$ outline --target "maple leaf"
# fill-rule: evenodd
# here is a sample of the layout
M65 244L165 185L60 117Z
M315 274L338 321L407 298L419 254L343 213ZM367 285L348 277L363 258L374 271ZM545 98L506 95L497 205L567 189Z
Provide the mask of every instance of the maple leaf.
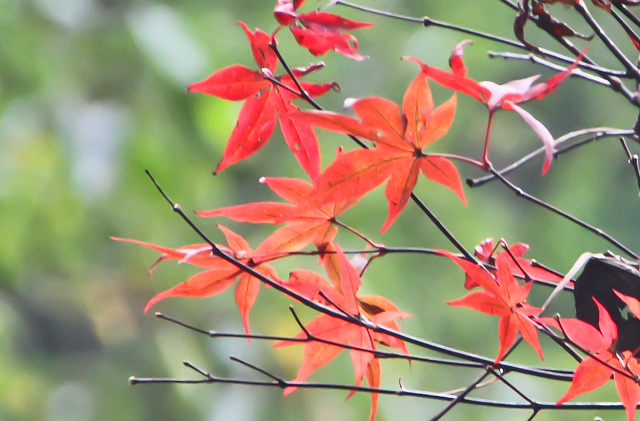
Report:
M417 59L410 57L404 57L419 64L424 74L444 86L468 95L485 104L489 111L489 117L483 155L483 161L487 167L491 166L488 155L489 134L493 117L496 111L501 109L515 111L534 131L542 141L545 151L545 157L542 172L546 173L553 159L555 141L548 129L528 112L518 105L529 101L541 99L556 89L578 64L582 58L582 54L564 71L552 77L547 82L532 84L540 77L537 75L523 79L513 81L500 85L490 81L478 82L467 77L467 70L463 63L462 57L463 47L470 41L463 41L453 50L450 62L458 63L456 67L450 72L426 65Z
M388 201L389 214L381 230L383 232L388 229L407 204L420 172L430 179L451 189L466 206L466 200L458 172L454 165L444 156L422 152L424 148L446 134L453 121L456 105L455 93L448 101L434 109L432 97L427 78L420 72L413 80L404 94L402 107L384 98L372 97L347 101L348 105L353 108L359 119L327 111L301 111L289 117L293 119L306 122L314 126L367 139L375 143L376 148L355 150L340 154L334 162L330 164L315 182L315 187L308 197L309 203L318 204L341 200L346 200L363 195L389 179L385 189L385 195Z
M325 314L321 314L305 326L305 331L299 333L295 338L317 338L305 343L301 366L293 382L304 382L314 371L328 363L348 346L360 349L349 349L355 373L355 385L360 386L365 375L370 387L377 388L380 383L380 368L378 359L373 353L364 350L376 350L375 341L407 352L405 344L400 340L392 336L373 331L366 327ZM282 284L308 298L339 308L340 312L346 313L355 317L366 317L371 323L399 330L395 319L411 316L398 310L396 306L387 299L379 296L357 297L357 293L362 281L357 271L351 264L339 246L332 243L325 249L330 252L323 255L323 262L331 282L310 271L302 270L294 271L288 281ZM373 392L370 415L370 420L375 419L378 397L377 393ZM296 341L283 341L273 345L277 347L300 344ZM285 397L297 388L292 386L285 389Z
M505 249L497 254L499 255L504 254L509 257L505 260L509 266L512 274L522 277L526 277L524 271L531 279L538 280L555 282L559 282L564 278L539 266L535 265L533 261L522 257L529 250L529 245L524 243L517 243L508 246L509 253ZM495 250L493 238L487 238L475 247L474 254L481 262L493 265L495 261L493 254ZM464 285L466 289L471 289L478 286L471 277L467 277ZM515 262L511 256L516 258Z
M241 222L278 224L286 222L286 225L278 229L263 242L254 253L254 261L257 262L290 252L299 250L313 242L318 248L334 240L338 230L334 224L335 218L357 203L360 197L326 204L315 207L308 207L306 199L313 188L312 184L302 180L291 178L272 178L262 177L259 182L267 184L277 195L292 203L272 202L260 202L234 206L211 210L196 212L200 216L207 217L224 216L230 219Z
M134 240L113 237L114 240L129 242L153 249L162 253L161 257L157 260L152 269L161 261L168 259L173 259L207 269L192 276L188 280L158 294L149 301L144 309L145 313L156 303L166 298L179 296L190 297L206 297L218 294L227 289L238 280L235 292L236 303L240 311L245 331L249 334L249 313L256 300L260 285L259 279L243 271L230 262L212 253L210 244L196 244L174 249ZM223 233L229 246L217 245L223 252L232 256L244 264L250 266L263 275L277 281L277 273L272 267L265 264L256 264L252 259L252 250L244 238L221 225L217 226Z
M350 58L357 60L362 60L367 58L357 53L358 47L357 39L352 35L341 31L354 30L373 26L373 23L359 22L333 14L316 10L309 13L297 13L296 11L305 1L279 0L274 9L274 15L279 23L284 26L288 26L297 42L301 46L308 49L310 53L316 56L324 55L331 50Z
M500 317L498 330L500 344L498 354L495 361L496 365L501 361L509 347L515 342L518 331L525 341L535 349L539 358L543 359L542 351L539 344L536 324L529 318L541 312L540 308L530 306L526 301L532 285L532 281L523 286L518 283L514 276L508 261L511 257L502 253L496 256L496 273L494 277L474 263L465 260L445 251L437 252L455 261L465 272L468 277L481 287L484 291L475 291L462 298L447 302L446 305L468 307L484 313Z
M236 125L227 142L223 156L215 171L216 173L250 156L267 143L273 132L279 115L284 115L299 110L291 101L296 98L297 85L289 75L277 77L273 75L277 65L277 57L270 45L275 42L272 36L259 29L252 33L243 22L239 22L248 37L254 59L259 70L254 70L242 65L231 65L218 70L202 81L191 84L187 90L207 94L228 100L237 101L244 100ZM287 120L279 123L285 142L297 160L313 181L320 173L320 156L316 134L310 126L304 123ZM312 97L323 95L331 89L337 89L338 85L334 82L318 84L299 82L307 94ZM293 69L293 74L297 78L318 70L325 65L315 64L305 68ZM276 80L294 92L277 85L272 81Z
M553 327L563 332L569 340L592 354L584 358L575 370L571 386L567 392L555 404L560 405L580 395L599 388L608 382L612 375L616 390L626 411L628 421L633 421L637 405L640 400L640 385L633 379L619 372L625 372L633 376L640 374L640 364L632 355L630 351L625 351L619 356L615 350L615 343L618 338L618 333L616 325L609 314L596 298L593 298L599 312L598 329L590 324L578 319L565 319L543 318L536 319L536 321ZM619 297L624 300L623 296Z

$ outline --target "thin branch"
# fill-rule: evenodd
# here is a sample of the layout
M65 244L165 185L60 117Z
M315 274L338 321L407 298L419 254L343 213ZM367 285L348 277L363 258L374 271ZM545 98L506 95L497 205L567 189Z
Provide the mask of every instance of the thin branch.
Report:
M267 376L278 380L264 381L217 377L185 361L184 365L204 377L203 379L148 378L131 376L129 380L131 385L160 383L191 384L213 383L245 385L249 386L285 388L292 387L303 389L318 389L352 391L367 393L375 393L398 396L408 396L445 401L455 400L458 396L448 394L408 389L404 388L397 389L377 388L329 383L294 382L285 380L270 373ZM540 402L535 405L540 410L618 410L624 408L620 402L606 402L590 403L584 402L566 403L558 407L552 402ZM491 400L487 399L466 397L459 402L479 406L516 409L534 409L530 403L521 403ZM245 364L249 369L255 369L253 364ZM259 372L266 375L262 368Z
M487 33L439 21L428 17L418 18L401 15L351 3L343 0L337 0L335 4L340 5L372 14L413 23L419 23L427 27L433 26L458 32L489 40L523 50L530 51L525 45L517 41ZM592 63L580 62L577 67L591 70L600 74L618 74L619 72L614 70L603 68ZM575 59L546 49L540 48L542 54L568 64L572 64ZM531 20L536 22L536 19Z
M566 67L552 63L537 56L531 53L526 54L522 54L507 52L498 52L490 51L487 53L490 58L501 58L507 60L511 59L518 60L529 61L560 72L566 70ZM585 72L579 69L576 69L571 72L571 76L585 79L591 82L610 87L610 83L605 79ZM626 72L617 72L622 76L626 75Z
M634 259L640 259L640 256L623 244L601 229L591 225L571 215L566 212L547 203L529 194L504 177L491 167L490 171L506 186L516 194L516 196L521 197L568 220L585 229L601 237L627 254Z
M583 0L575 2L574 7L596 34L609 50L636 80L640 81L640 72L636 66L630 61L611 39L593 17L586 6Z
M634 136L633 130L626 130L607 127L597 127L593 128L583 129L570 132L556 139L555 147L575 138L587 135L594 135L579 144L580 147L585 144L602 138L624 136ZM544 147L540 147L499 171L500 175L505 175L518 168L538 155L542 155L545 151ZM480 186L497 178L492 174L474 179L467 179L466 182L471 188ZM575 148L576 147L572 146L565 149L558 150L555 155L559 156Z
M634 171L639 189L640 189L640 165L639 158L637 154L632 154L625 141L623 137L620 137L619 139L623 147L625 152L628 159L628 162L632 167Z
M617 8L635 25L640 28L640 18L639 18L633 13L629 10L628 9L626 5L620 4L616 2L614 5Z

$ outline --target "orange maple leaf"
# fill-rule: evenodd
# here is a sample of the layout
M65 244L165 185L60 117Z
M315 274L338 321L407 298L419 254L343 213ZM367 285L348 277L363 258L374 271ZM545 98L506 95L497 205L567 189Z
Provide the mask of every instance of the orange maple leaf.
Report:
M175 249L168 248L130 239L111 237L115 240L134 243L153 249L162 253L161 257L157 260L152 269L161 261L168 259L173 259L207 269L192 276L188 280L158 294L147 303L144 310L146 312L156 303L166 298L179 296L192 297L206 297L218 294L227 289L238 279L235 294L236 302L241 314L243 325L247 334L249 333L249 313L256 300L261 283L259 279L245 272L230 262L212 253L210 244L200 244L190 245ZM217 226L223 233L229 246L216 245L224 252L232 256L244 264L253 268L264 276L277 280L277 273L271 266L264 264L257 264L252 258L253 252L249 245L244 238L221 225Z
M321 128L364 138L375 142L375 149L356 150L340 154L334 162L330 164L315 182L315 187L309 197L310 203L319 204L340 200L346 200L363 195L389 179L385 191L388 202L389 213L381 231L386 231L407 204L420 172L428 178L449 188L466 204L466 200L458 172L450 160L441 155L422 152L424 148L447 133L453 121L456 105L455 93L448 101L434 109L431 93L425 73L420 73L414 78L404 95L402 107L384 98L372 97L348 101L348 105L352 107L360 120L328 111L303 111L287 116L297 121L302 121Z
M509 256L505 254L499 254L496 258L496 273L494 277L474 263L465 260L445 251L438 252L453 260L464 270L469 278L484 290L472 292L462 298L447 302L448 305L468 307L484 313L500 317L498 330L500 346L495 362L497 364L501 361L509 347L514 343L518 332L536 351L540 359L544 359L539 343L536 325L529 317L539 314L542 309L528 305L526 300L532 285L531 281L523 286L518 283L508 262Z
M259 70L253 70L245 66L236 64L218 70L205 79L188 86L188 91L203 93L233 101L244 100L236 125L227 142L223 156L215 171L218 172L250 156L267 143L274 131L278 115L284 115L299 110L291 101L297 97L298 86L289 75L277 77L273 74L277 65L277 57L270 45L274 41L272 36L257 28L253 33L243 22L239 22L248 37L254 58ZM295 157L311 179L315 179L320 171L320 154L315 133L309 125L289 120L284 120L279 123L285 141ZM322 95L330 90L339 87L335 82L316 84L305 82L298 82L310 97ZM322 68L325 64L317 64L302 68L292 69L294 76L298 78Z
M259 202L197 212L199 216L208 217L223 216L239 222L279 224L286 223L286 225L278 229L263 242L254 253L254 262L269 260L287 253L299 250L312 243L319 247L334 240L338 230L334 224L335 218L357 203L360 197L312 207L307 206L307 197L314 186L303 180L292 178L271 178L263 177L260 181L266 184L278 195L291 203L273 202Z
M376 350L376 342L384 344L407 352L404 342L392 336L373 331L369 328L325 314L322 314L305 326L306 332L300 332L295 338L312 338L309 342L305 342L301 366L293 382L303 382L317 369L327 364L348 346L358 348L350 350L355 373L355 385L360 386L365 375L370 387L377 388L380 383L380 369L379 362L372 351ZM338 245L329 244L323 262L331 281L330 282L311 271L299 270L292 273L289 281L283 284L310 299L319 301L325 304L337 307L340 311L356 317L366 316L372 323L399 330L395 319L411 316L398 310L396 306L386 298L377 296L357 297L357 293L362 281L357 271L351 264ZM375 418L377 407L377 393L371 393L370 421ZM275 347L300 344L295 341L285 341L275 344ZM284 395L292 393L297 387L285 388Z

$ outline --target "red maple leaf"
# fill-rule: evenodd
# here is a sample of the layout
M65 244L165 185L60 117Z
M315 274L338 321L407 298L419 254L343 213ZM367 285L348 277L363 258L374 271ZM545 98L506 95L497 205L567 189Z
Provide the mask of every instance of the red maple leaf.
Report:
M376 332L366 327L325 314L322 314L305 326L307 332L301 332L295 338L305 338L309 336L319 339L305 342L301 366L293 382L303 382L317 369L327 364L348 346L361 349L349 349L355 373L355 385L360 386L365 375L370 387L378 388L380 384L380 368L378 359L373 353L364 350L376 350L376 342L384 344L407 352L405 344L395 337ZM331 282L310 271L299 270L292 273L289 281L282 284L309 298L337 307L340 311L356 317L365 317L374 324L382 325L399 331L395 319L410 316L398 310L396 306L386 298L377 296L357 297L357 293L362 281L357 271L351 264L339 246L328 245L323 261ZM377 393L371 393L370 421L375 418L377 407ZM300 344L293 341L283 341L274 345L278 347L282 346ZM283 395L291 394L297 387L287 387Z
M420 64L423 73L445 87L464 93L485 104L489 111L489 118L485 140L483 161L487 167L491 165L488 155L489 134L493 117L496 111L502 109L516 111L542 140L545 150L545 159L542 171L544 174L548 169L553 159L555 140L546 127L529 113L518 105L534 100L539 100L555 90L579 63L582 55L577 58L575 62L564 71L552 77L547 82L532 84L540 77L537 75L523 79L513 81L500 85L490 81L478 82L465 76L467 71L462 58L463 47L471 41L463 41L453 50L450 60L451 72L426 65L419 60L411 57L405 57Z
M584 358L575 370L571 386L567 392L557 401L556 405L560 405L580 395L599 388L608 382L612 375L617 392L626 411L628 421L633 421L637 405L640 400L640 385L632 378L621 373L620 371L625 372L632 376L640 375L640 364L630 351L624 351L621 356L615 352L615 342L618 337L617 327L604 307L594 298L599 312L599 330L590 324L577 319L564 319L544 318L536 319L536 321L553 327L563 332L569 340L592 354ZM636 301L629 306L632 311L639 310L635 305ZM618 296L626 302L630 298L618 293Z
M388 200L389 213L381 231L386 231L407 204L420 172L428 178L453 190L462 202L467 204L458 172L450 160L439 154L424 153L423 149L447 133L452 123L456 106L456 95L434 110L431 92L425 74L419 73L411 83L404 95L402 107L386 99L378 97L369 97L348 102L360 119L326 111L302 111L290 116L293 120L306 122L317 127L361 137L375 142L375 148L356 150L340 154L334 162L330 164L315 182L315 187L308 199L310 203L319 204L358 197L373 189L389 178L384 194Z
M556 282L562 281L563 277L534 264L533 261L521 257L529 250L529 245L524 243L518 243L508 246L509 253L505 249L497 254L499 255L504 254L510 257L505 260L509 266L512 273L521 277L525 277L524 270L531 279L538 280ZM493 238L487 238L480 243L475 249L474 253L477 258L484 263L495 264L495 259L493 256L495 250ZM471 278L467 277L465 281L465 288L470 289L478 286ZM516 260L515 262L511 256L512 255Z
M335 218L354 205L361 198L356 198L322 205L315 207L308 207L306 199L313 188L312 184L302 180L291 178L271 178L263 177L259 182L267 184L277 195L292 203L274 202L258 202L211 210L197 212L198 215L205 217L224 216L233 220L242 222L279 224L286 222L286 225L278 229L263 242L254 253L254 261L271 260L276 256L299 250L312 243L319 247L332 241L336 236L338 229L334 224Z
M222 158L215 171L218 172L250 156L267 143L273 133L278 116L294 112L299 109L290 102L296 98L297 86L289 75L277 77L273 75L277 65L277 57L270 44L275 41L271 36L259 29L252 33L243 22L239 22L248 37L256 64L259 70L254 70L239 64L231 65L215 72L202 81L191 84L187 90L212 95L223 99L235 101L244 100L236 125L229 138ZM300 164L313 181L320 172L320 155L315 131L307 124L290 120L280 121L280 127L285 141ZM299 82L307 94L312 97L321 95L338 86L335 82L318 84ZM294 75L298 78L322 68L322 63L305 68L293 69ZM293 92L274 83L271 79L275 79L292 90Z
M192 276L188 280L158 294L149 301L144 309L145 313L156 303L166 298L179 296L192 297L206 297L218 294L227 289L237 280L235 299L241 314L245 331L249 334L249 313L256 300L260 285L260 280L243 271L233 264L212 253L210 244L196 244L174 249L168 248L135 240L112 237L114 240L135 243L163 253L153 267L162 260L173 259L207 269ZM217 245L221 250L269 278L277 280L277 273L271 266L264 264L256 264L252 258L253 252L246 240L239 235L221 225L217 226L223 233L229 246Z
M274 9L274 16L281 25L289 27L297 43L301 46L308 49L310 53L316 56L324 55L331 50L350 58L357 60L362 60L366 57L357 54L358 46L357 39L352 35L341 31L354 30L373 26L373 23L359 22L330 13L318 11L313 11L309 13L297 13L296 11L305 1L279 0Z
M508 349L515 341L518 331L525 341L535 349L540 359L544 358L539 344L536 324L529 318L540 313L540 308L530 306L526 300L532 285L531 281L524 285L520 285L514 276L508 261L510 256L503 254L496 255L496 275L493 276L476 264L460 258L446 251L437 251L441 254L455 261L472 281L481 287L483 291L475 291L462 298L447 302L448 305L468 307L484 313L500 317L498 330L500 345L495 364L499 363Z

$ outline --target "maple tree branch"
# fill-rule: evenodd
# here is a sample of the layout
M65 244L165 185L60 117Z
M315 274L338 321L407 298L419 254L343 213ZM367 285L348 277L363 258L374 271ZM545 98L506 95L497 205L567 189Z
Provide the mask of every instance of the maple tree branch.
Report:
M506 52L501 52L487 51L489 58L501 58L505 60L513 59L514 60L529 61L560 72L566 70L566 67L552 63L539 57L532 53L525 54ZM592 75L579 69L574 69L571 74L572 76L582 78L594 83L609 87L610 83L604 78ZM621 71L607 71L608 74L624 77L628 73ZM601 73L604 70L600 70Z
M629 165L633 168L639 189L640 189L640 163L639 158L637 154L632 154L630 150L623 137L618 138L627 156Z
M430 156L436 156L459 161L475 166L481 169L484 169L484 165L479 161L468 157L455 154L445 153L423 153L423 156L427 157Z
M586 6L583 0L580 0L575 3L574 7L596 34L600 40L604 43L607 48L618 60L636 80L640 81L640 72L638 69L617 46L593 17Z
M557 138L555 145L557 146L573 139L587 135L593 135L584 140L566 148L557 150L555 154L556 157L585 144L595 141L601 138L624 136L634 136L633 130L628 130L605 127L598 127L594 128L583 129L570 132ZM518 168L532 159L537 156L544 154L545 150L544 147L540 147L509 165L502 169L497 171L503 176ZM494 174L488 174L488 175L473 179L469 178L465 182L472 188L480 186L496 178Z
M470 368L485 368L487 364L475 362L439 358L375 349L360 347L336 342L317 337L309 332L299 318L294 308L290 305L290 310L297 324L305 334L307 338L288 337L269 335L234 333L226 333L202 329L158 312L154 314L157 318L206 336L210 338L250 339L270 341L283 341L305 343L313 341L324 343L340 347L347 350L355 350L370 353L381 359L395 359L457 367ZM515 364L508 364L501 369L506 373L511 372L542 378L561 381L571 381L573 372L568 370L561 370L542 368L538 368Z
M341 0L336 0L335 4L340 5L361 11L389 18L397 19L413 23L419 23L426 27L432 26L450 30L474 36L510 46L516 48L529 51L528 47L520 42L488 33L432 19L428 17L418 18L396 14L356 4ZM572 64L575 59L544 48L539 48L542 54L568 64ZM579 67L591 70L601 74L618 74L619 72L614 70L603 68L592 63L582 62L577 65ZM538 22L536 18L532 16L531 21ZM620 75L627 75L625 72ZM514 9L517 10L517 5Z
M273 341L287 341L304 343L309 341L304 339L293 337L269 335L239 333L231 333L219 332L212 330L204 330L179 320L166 315L160 312L155 312L154 315L156 318L170 322L179 326L207 336L211 338L222 338L245 339L249 339Z
M617 3L614 3L614 5L617 9L621 11L623 15L631 21L635 25L640 28L640 18L639 18L633 13L629 10L628 9L626 5Z
M484 265L476 260L473 255L468 252L456 238L444 225L430 210L424 203L416 194L412 192L410 197L414 203L418 205L421 210L436 226L440 231L452 244L459 252L461 252L466 259L477 263L479 266L484 268Z
M282 389L289 387L294 387L302 389L317 389L351 391L367 393L377 393L385 395L405 396L446 401L456 400L457 396L443 393L432 392L402 388L398 389L376 388L365 386L346 385L333 383L292 382L288 381L254 365L246 362L236 357L232 357L235 362L239 363L272 379L271 381L250 380L215 376L187 361L183 361L183 365L201 375L203 379L148 378L131 376L128 381L131 385L160 383L165 384L210 384L217 383L264 387L276 387ZM540 410L617 410L623 408L622 404L618 402L609 402L587 403L582 402L566 403L559 407L552 402L540 402L535 405ZM534 409L530 403L522 403L465 397L459 402L471 405L500 408L521 409Z
M384 247L379 244L374 242L367 237L363 234L351 227L334 218L333 223L343 228L352 233L363 240L364 241L371 246L379 250L383 248Z
M201 238L210 245L213 253L278 291L312 309L336 318L368 328L374 331L386 334L420 347L456 357L485 364L493 364L491 360L487 358L429 341L379 325L373 325L362 320L336 310L309 299L266 276L224 252L199 229L182 210L178 204L172 201L159 185L148 170L144 170L162 196L170 205L173 211L177 213L194 231Z
M506 379L502 373L491 366L487 366L486 369L499 380L521 397L532 405L536 405L536 402L531 399L526 395L518 388Z
M507 179L498 172L492 168L490 168L491 173L498 178L502 183L516 194L516 196L521 197L568 220L585 229L595 234L604 239L624 252L634 259L640 259L640 256L623 244L601 229L591 225L571 215L566 212L547 203L526 192Z
M518 268L524 275L524 279L526 283L532 281L531 277L522 266L511 250L509 248L507 243L505 239L501 238L499 243L502 247L507 253Z
M624 86L618 77L613 75L608 71L601 71L598 65L584 53L581 63L577 67L588 68L585 66L594 66L589 68L598 74L609 82L611 89L622 94L627 100L637 107L640 107L640 100L635 93ZM535 16L530 14L528 20L534 22L538 28L550 35L554 40L571 52L576 56L580 55L580 50L564 37L553 32L552 28L545 25ZM501 0L503 4L507 5L516 11L520 11L518 6L506 0ZM551 56L546 51L539 49L542 54ZM626 77L630 77L627 71ZM580 3L584 4L581 0Z
M610 12L610 14L616 21L625 31L629 36L636 44L640 45L640 38L638 35L631 27L613 8ZM634 17L637 20L638 19Z

